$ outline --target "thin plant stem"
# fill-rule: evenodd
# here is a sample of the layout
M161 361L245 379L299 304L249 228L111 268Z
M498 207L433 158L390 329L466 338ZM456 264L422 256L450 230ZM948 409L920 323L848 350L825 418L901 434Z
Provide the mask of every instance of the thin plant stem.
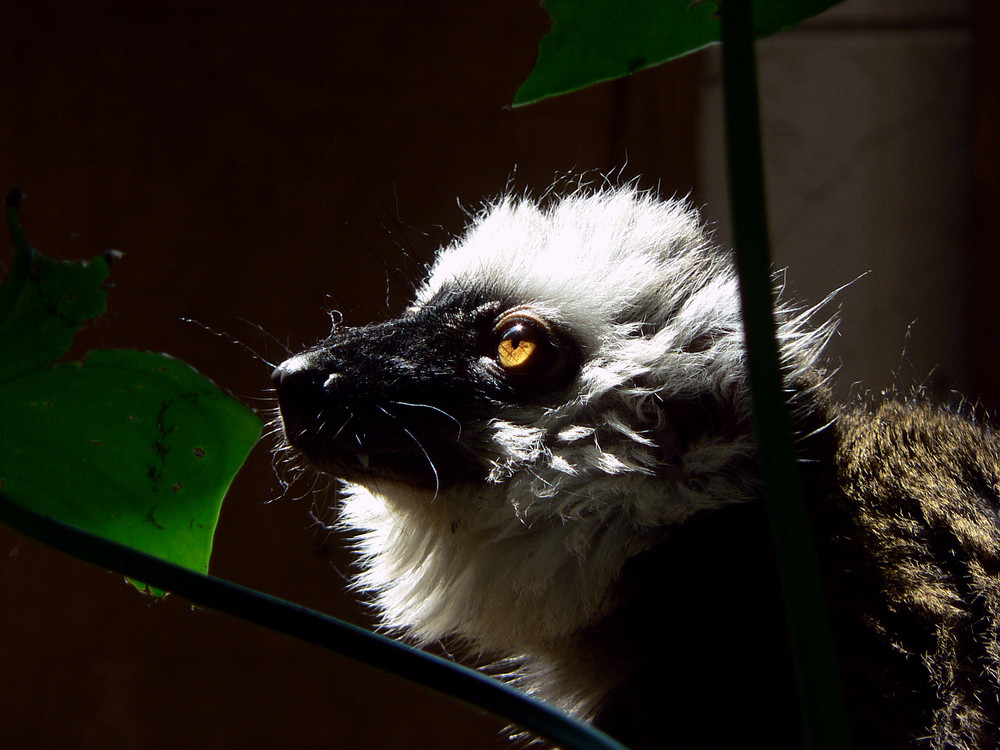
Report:
M624 746L602 732L481 673L315 611L212 576L201 574L79 529L33 511L0 492L0 520L24 534L71 555L184 598L200 607L218 611L296 638L388 672L472 706L485 710L567 750L627 750Z
M751 0L726 0L721 4L723 73L730 204L737 265L739 271L757 449L786 609L806 746L815 750L845 750L850 744L846 712L826 602L823 595L819 564L792 440L791 423L781 375L773 309L773 295L766 218Z

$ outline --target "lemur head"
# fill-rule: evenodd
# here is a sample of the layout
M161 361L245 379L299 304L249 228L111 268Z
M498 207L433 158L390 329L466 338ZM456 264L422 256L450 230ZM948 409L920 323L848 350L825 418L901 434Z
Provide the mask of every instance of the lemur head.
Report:
M543 204L507 196L484 208L461 238L442 250L411 307L395 320L356 328L336 328L327 340L281 364L274 373L285 436L314 466L344 480L341 523L356 532L362 563L359 585L371 591L386 623L423 642L450 635L464 638L472 647L514 655L570 635L615 606L615 582L624 564L694 514L753 497L758 493L737 281L729 254L712 245L689 206L628 188L583 191ZM807 330L804 316L778 310L788 383L810 371L830 330Z

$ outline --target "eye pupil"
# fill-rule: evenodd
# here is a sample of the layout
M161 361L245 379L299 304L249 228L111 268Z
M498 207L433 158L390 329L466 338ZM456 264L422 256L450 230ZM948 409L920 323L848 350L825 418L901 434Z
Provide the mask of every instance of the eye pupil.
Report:
M539 350L540 343L536 335L529 327L522 323L517 323L508 329L503 335L497 346L497 358L501 366L512 372L523 372L534 365L534 361Z

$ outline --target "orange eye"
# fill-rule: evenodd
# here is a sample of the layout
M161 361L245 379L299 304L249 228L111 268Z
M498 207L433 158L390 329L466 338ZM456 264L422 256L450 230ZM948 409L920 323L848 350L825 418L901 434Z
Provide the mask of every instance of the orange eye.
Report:
M546 334L537 325L525 320L513 320L500 329L501 337L497 345L496 354L498 363L506 370L513 373L523 373L529 371L538 365Z

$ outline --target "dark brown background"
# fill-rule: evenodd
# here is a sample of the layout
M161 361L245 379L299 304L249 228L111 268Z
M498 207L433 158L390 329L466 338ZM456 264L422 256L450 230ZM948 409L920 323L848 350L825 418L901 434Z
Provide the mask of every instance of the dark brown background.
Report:
M390 266L418 269L437 245L462 227L467 207L502 190L512 176L517 187L541 190L562 170L620 168L669 194L697 189L694 141L701 60L698 55L629 79L520 110L504 109L530 68L548 19L534 2L475 3L464 0L361 2L36 2L4 5L0 18L0 189L20 183L28 196L21 215L35 246L55 257L83 258L114 246L127 255L114 269L109 316L87 330L80 347L133 347L171 352L266 411L269 367L228 342L180 320L187 316L246 341L265 358L281 359L281 348L266 333L296 348L328 331L327 309L341 310L348 324L386 315L410 290L388 276L371 248ZM211 612L194 611L176 596L158 604L138 595L115 575L75 562L0 527L0 747L483 747L498 746L501 723L345 660ZM280 496L265 443L256 449L225 505L216 541L214 574L362 623L366 615L342 590L347 557L308 517L313 500ZM984 190L978 209L981 247L989 248L997 195ZM996 110L984 106L976 141L995 152ZM972 368L979 396L996 401L996 379ZM976 91L996 91L996 76L983 75ZM997 307L991 285L975 298L983 305ZM995 163L980 176L995 191ZM974 262L994 263L990 250L973 253ZM412 244L409 262L394 248Z

